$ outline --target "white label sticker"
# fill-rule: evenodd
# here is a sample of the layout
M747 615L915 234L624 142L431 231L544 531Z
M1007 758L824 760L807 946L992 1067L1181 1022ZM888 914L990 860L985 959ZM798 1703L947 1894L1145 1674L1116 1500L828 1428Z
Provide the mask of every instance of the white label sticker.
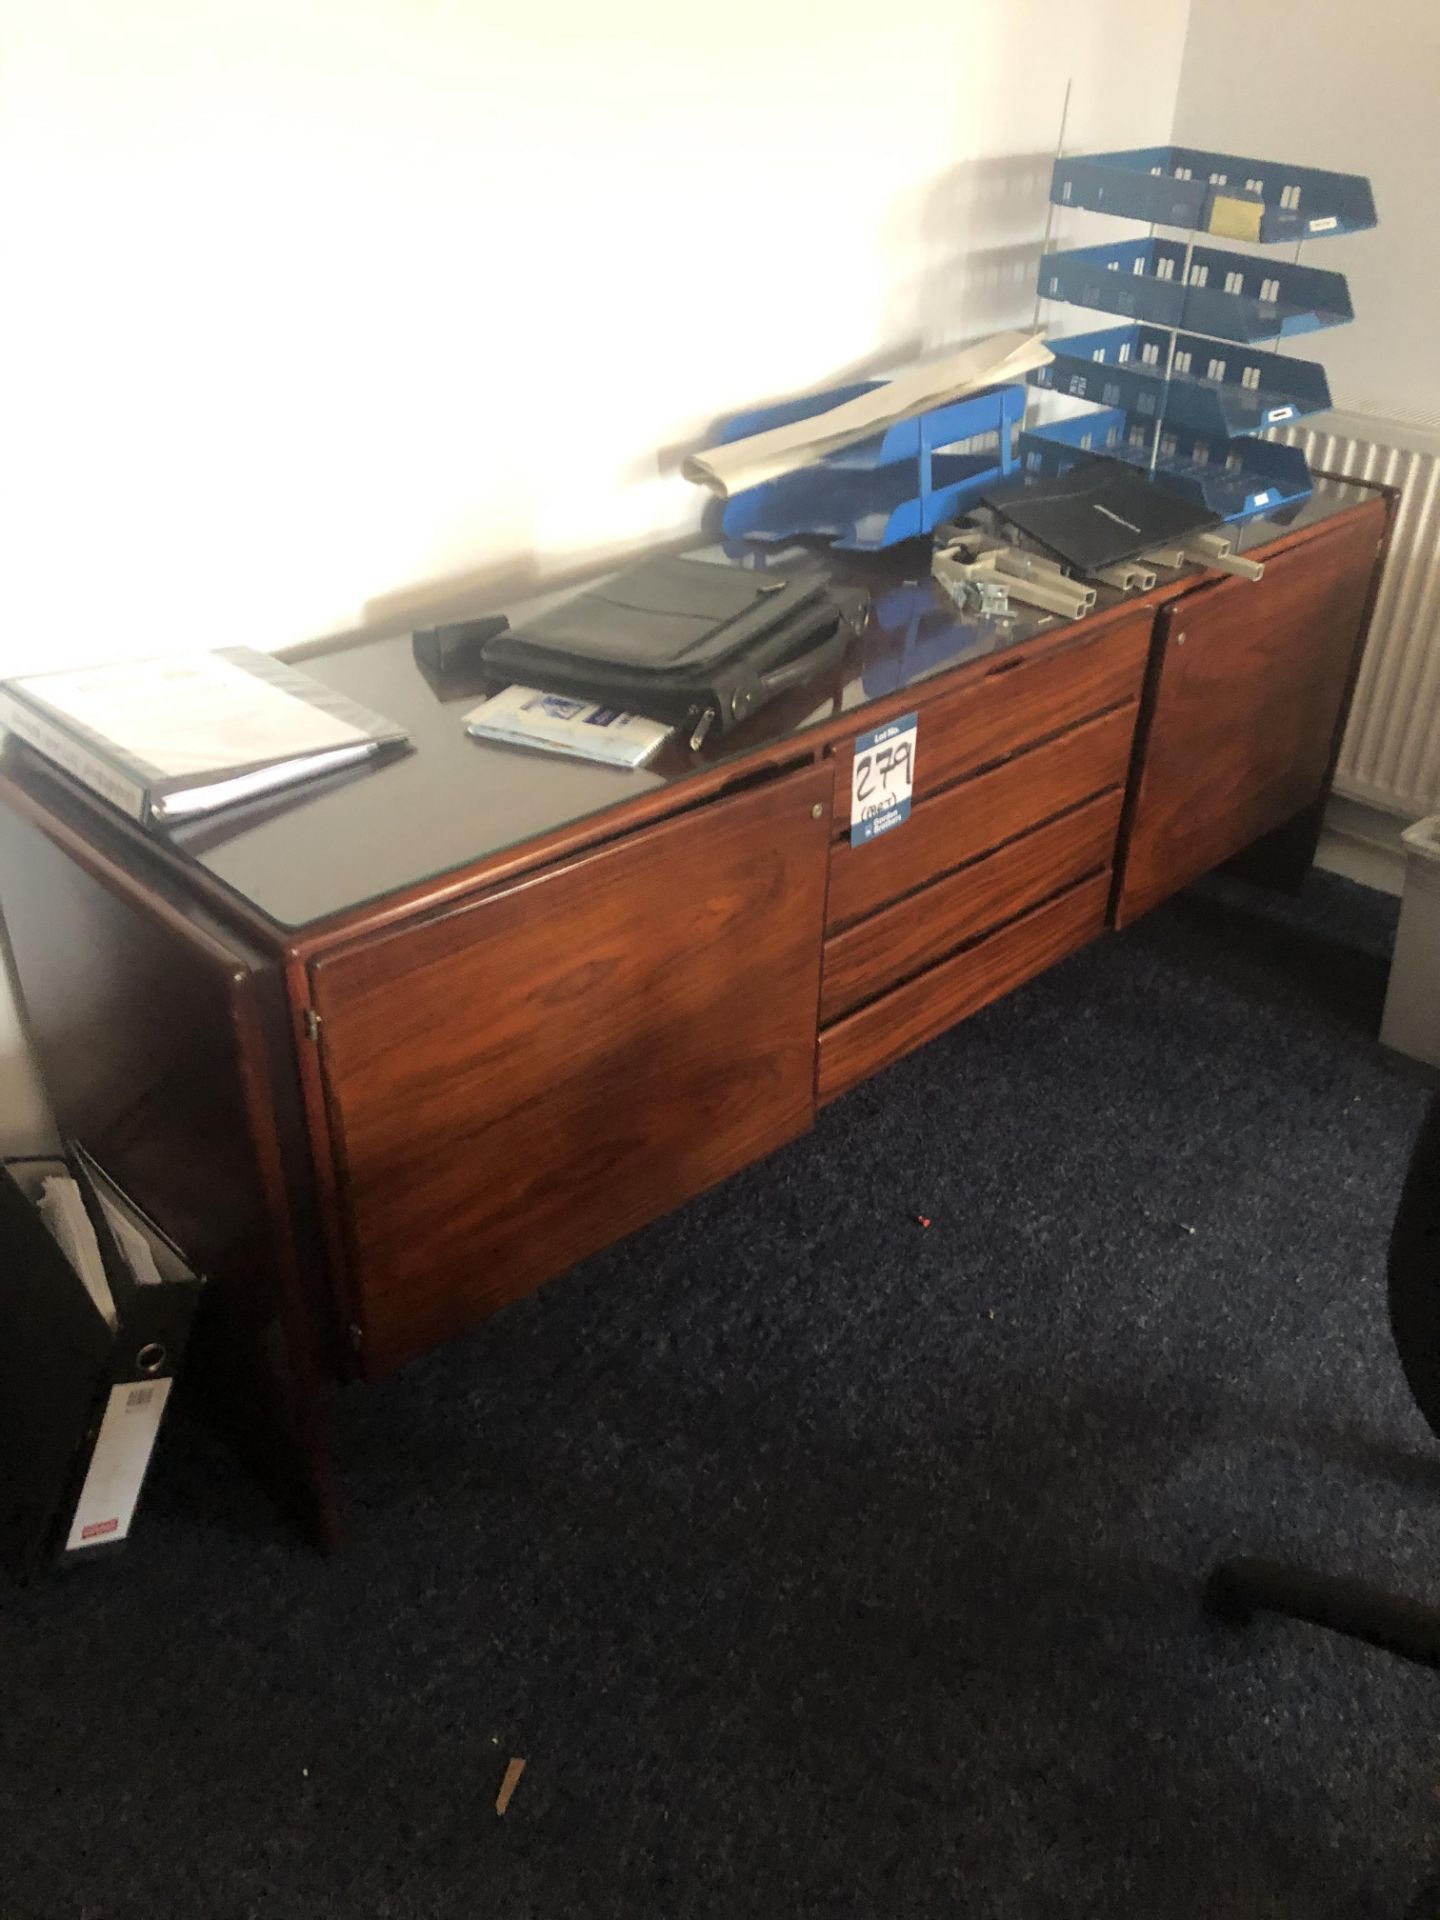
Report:
M918 718L913 712L857 738L852 776L850 840L857 846L897 827L909 817L913 790Z
M1294 417L1295 409L1292 405L1286 405L1269 410L1266 416L1267 423L1273 423Z
M1270 490L1264 490L1253 495L1250 503L1252 507L1257 508L1264 507L1270 503L1272 496Z
M129 1531L171 1383L170 1379L125 1382L112 1388L66 1544L67 1552L125 1538Z
M1335 216L1312 218L1308 224L1308 231L1313 232L1329 231L1337 227L1339 219Z

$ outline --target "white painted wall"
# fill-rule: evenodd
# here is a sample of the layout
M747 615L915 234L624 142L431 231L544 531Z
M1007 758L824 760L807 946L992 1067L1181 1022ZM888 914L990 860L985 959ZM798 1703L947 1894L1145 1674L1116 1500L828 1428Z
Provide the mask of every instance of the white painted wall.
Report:
M644 0L113 0L52 0L11 13L0 73L0 231L6 282L1 492L6 560L0 584L0 673L181 645L277 644L384 620L471 582L532 576L580 556L694 523L700 501L664 457L721 410L1027 319L1065 81L1073 79L1067 146L1122 146L1169 137L1189 0ZM10 1013L0 997L0 1146L38 1124Z
M1429 0L1266 0L1196 0L1187 37L1175 122L1176 141L1367 174L1372 180L1381 225L1371 232L1307 244L1301 260L1347 274L1357 319L1346 328L1298 340L1288 350L1324 361L1337 409L1440 426L1440 368L1435 351L1435 310L1440 297L1440 255L1433 236L1433 211L1440 203L1440 146L1435 103L1440 73L1440 6Z

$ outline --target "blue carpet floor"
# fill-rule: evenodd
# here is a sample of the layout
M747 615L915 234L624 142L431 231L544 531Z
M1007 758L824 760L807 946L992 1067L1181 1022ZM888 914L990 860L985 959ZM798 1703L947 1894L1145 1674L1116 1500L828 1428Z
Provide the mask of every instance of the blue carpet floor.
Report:
M338 1560L312 1557L202 1426L174 1420L129 1557L0 1597L0 1914L6 1920L198 1915L210 1920L733 1920L808 1916L1236 1920L1399 1915L1440 1868L1440 1678L1281 1620L1227 1631L1199 1611L1196 1584L1213 1559L1244 1547L1440 1592L1440 1450L1408 1398L1387 1337L1382 1269L1390 1216L1425 1093L1374 1045L1394 908L1378 896L1319 875L1296 904L1214 880L1083 954L838 1103L807 1138L376 1389L338 1398L354 1538ZM509 1757L529 1763L504 1819L493 1805Z

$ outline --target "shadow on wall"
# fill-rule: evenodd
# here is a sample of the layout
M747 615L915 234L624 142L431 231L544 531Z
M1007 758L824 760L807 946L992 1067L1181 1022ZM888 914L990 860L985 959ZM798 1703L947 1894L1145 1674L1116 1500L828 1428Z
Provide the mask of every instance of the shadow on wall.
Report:
M1033 152L959 163L896 202L886 227L895 257L916 263L897 278L886 314L886 344L835 367L816 370L809 392L877 377L899 365L1012 328L1030 329L1035 313L1035 277L1044 248L1053 154ZM575 563L552 555L518 551L500 560L380 595L367 602L360 627L286 652L293 659L322 648L408 632L417 627L506 609L523 599L579 584L657 547L654 535L588 549ZM713 418L704 428L660 445L622 470L624 481L638 486L676 477L686 456L711 442L716 422ZM712 496L696 487L693 522L672 535L677 543L692 541L700 529ZM772 393L755 395L746 403L757 408L794 396ZM834 297L844 297L843 268L838 268Z
M292 661L381 638L405 636L418 629L515 609L517 603L578 587L634 559L655 553L658 547L681 548L695 544L695 526L664 539L651 535L587 549L581 559L571 561L549 554L521 553L372 598L366 603L361 627L284 649L284 656ZM696 488L697 508L709 497Z
M1030 329L1034 317L1036 273L1045 247L1053 153L1028 153L958 163L895 207L895 248L909 253L918 263L914 274L896 283L887 314L888 331L922 338L932 350L1010 328Z
M955 166L895 204L886 233L896 254L916 260L914 271L897 279L887 311L887 346L819 376L806 391L819 391L880 376L908 362L959 348L1005 330L1030 330L1035 314L1035 279L1043 250L1053 156L1047 152L970 161ZM702 433L658 450L661 471L676 471L686 456L711 442L715 420ZM758 395L748 404L760 408L794 395Z
M435 625L501 610L550 588L561 589L595 575L625 558L631 547L617 547L614 551L588 552L581 564L570 564L531 552L516 552L501 559L374 597L366 603L361 629L288 651L288 658L298 658L317 650L332 651L336 644L407 634L418 627Z

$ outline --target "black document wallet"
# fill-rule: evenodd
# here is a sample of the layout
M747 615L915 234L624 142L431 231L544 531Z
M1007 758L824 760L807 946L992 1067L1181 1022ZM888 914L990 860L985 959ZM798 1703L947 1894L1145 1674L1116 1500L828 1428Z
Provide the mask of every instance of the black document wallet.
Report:
M44 1168L0 1169L0 1563L19 1579L29 1579L53 1558L76 1560L114 1551L128 1536L167 1399L186 1342L201 1284L178 1251L82 1150L74 1148ZM46 1172L73 1178L103 1269L104 1289L98 1299L43 1220L35 1203Z
M1145 473L1118 461L1099 457L1079 464L1059 478L1022 479L998 484L982 496L983 502L1067 564L1086 571L1128 560L1152 548L1180 541L1220 524L1220 516L1189 497L1152 482Z

